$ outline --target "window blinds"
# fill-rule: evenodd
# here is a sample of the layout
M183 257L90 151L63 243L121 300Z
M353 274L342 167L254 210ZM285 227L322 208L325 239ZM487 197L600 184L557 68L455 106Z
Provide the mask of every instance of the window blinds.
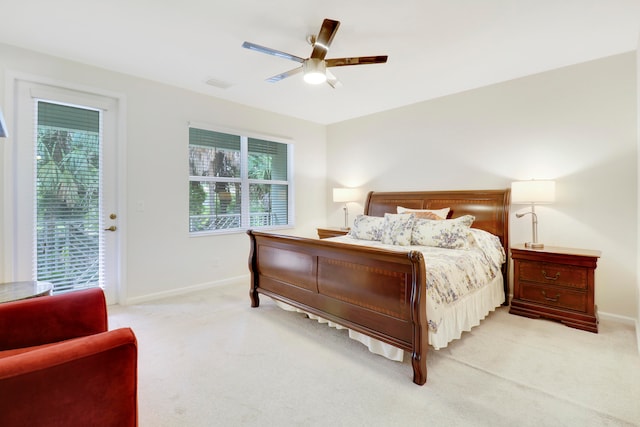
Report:
M53 282L55 292L94 286L99 286L103 273L103 236L101 224L101 111L93 110L37 100L36 195L35 211L36 223L36 256L35 277L39 280Z
M189 232L203 232L259 227L285 226L290 224L290 161L290 148L288 144L190 127L189 132Z

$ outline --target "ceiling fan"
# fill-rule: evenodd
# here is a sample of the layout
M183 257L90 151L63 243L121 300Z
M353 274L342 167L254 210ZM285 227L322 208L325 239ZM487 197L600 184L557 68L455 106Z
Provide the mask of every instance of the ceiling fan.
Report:
M311 35L306 39L312 45L312 51L310 57L305 59L288 53L269 48L245 41L241 47L290 60L303 64L301 66L266 79L267 82L275 83L286 78L302 72L304 73L304 79L307 83L316 84L326 82L334 88L340 84L339 80L326 68L340 66L361 65L383 63L387 61L388 56L373 56L324 59L340 24L339 21L324 19L323 23L317 36Z

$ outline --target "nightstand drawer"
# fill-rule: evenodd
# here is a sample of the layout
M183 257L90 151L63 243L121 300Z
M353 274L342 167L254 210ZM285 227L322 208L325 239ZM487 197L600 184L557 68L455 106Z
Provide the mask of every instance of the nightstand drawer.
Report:
M521 290L520 299L534 302L542 304L546 306L555 307L584 312L587 310L587 293L575 290L553 286L548 286L525 282L520 282Z
M580 289L587 289L588 282L587 277L588 272L586 268L579 268L558 264L543 262L539 262L521 261L519 268L519 279L525 281L531 281L544 284L551 284L559 286L563 286Z

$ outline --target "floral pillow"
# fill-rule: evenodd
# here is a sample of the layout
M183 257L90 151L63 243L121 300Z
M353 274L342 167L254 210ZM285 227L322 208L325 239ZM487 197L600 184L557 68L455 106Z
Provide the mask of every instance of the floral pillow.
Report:
M349 233L350 236L357 239L366 240L380 241L384 224L384 218L382 217L369 216L360 214L356 216L353 225Z
M474 242L470 229L475 217L471 215L465 215L463 216L449 220L439 220L417 219L413 227L411 243L414 245L419 245L453 249L469 249L471 244Z
M446 219L450 211L450 208L432 209L411 209L400 206L397 206L397 213L415 213L416 218L433 219Z
M395 214L385 213L384 220L384 224L381 241L384 244L407 246L411 244L411 239L415 218L414 214L410 213L404 214Z

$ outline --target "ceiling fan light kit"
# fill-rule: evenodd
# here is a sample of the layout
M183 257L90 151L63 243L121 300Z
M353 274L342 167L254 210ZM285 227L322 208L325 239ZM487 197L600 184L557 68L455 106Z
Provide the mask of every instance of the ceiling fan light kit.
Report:
M296 68L266 79L267 82L274 83L301 72L303 73L303 80L310 84L320 84L326 82L333 88L340 86L340 81L326 68L330 67L386 63L388 56L380 56L353 57L329 59L325 60L326 55L339 26L340 22L335 20L325 19L317 36L312 35L307 37L307 41L311 44L313 49L309 58L303 58L284 52L269 48L245 41L241 47L301 63L302 65Z
M326 82L327 78L326 73L326 65L324 61L316 58L310 58L303 63L304 81L310 84L320 84Z

